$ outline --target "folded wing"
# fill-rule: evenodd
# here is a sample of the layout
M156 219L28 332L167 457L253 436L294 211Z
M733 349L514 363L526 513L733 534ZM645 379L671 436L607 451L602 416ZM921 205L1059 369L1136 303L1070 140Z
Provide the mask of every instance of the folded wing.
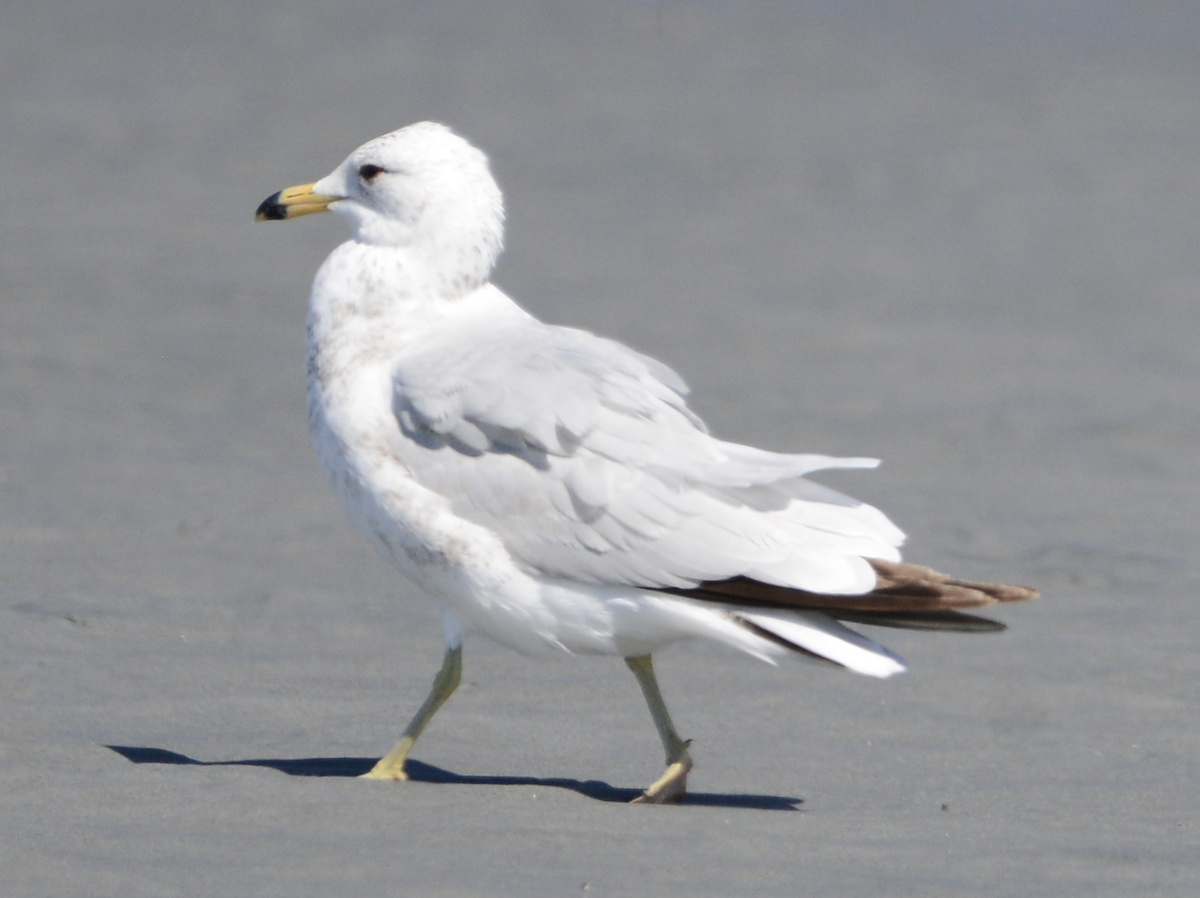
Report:
M805 479L806 474L824 469L874 467L875 460L773 453L716 440L685 406L686 386L673 370L622 345L578 330L550 326L525 317L486 322L472 321L440 331L436 342L406 356L394 370L395 449L422 483L446 497L456 513L496 532L516 559L535 573L583 582L685 588L741 576L775 585L833 594L863 593L875 585L875 572L863 558L897 559L903 535L879 510Z

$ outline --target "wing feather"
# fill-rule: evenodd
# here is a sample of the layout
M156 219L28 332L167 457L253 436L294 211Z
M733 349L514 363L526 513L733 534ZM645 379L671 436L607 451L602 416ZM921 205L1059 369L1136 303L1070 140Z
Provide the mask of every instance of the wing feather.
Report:
M903 534L876 509L802 478L823 469L874 467L874 459L779 454L714 439L686 405L687 386L672 369L617 343L577 330L546 325L521 315L497 321L469 321L439 330L437 340L405 355L393 370L394 452L421 483L445 497L455 513L495 531L518 562L537 573L588 582L685 589L745 575L775 585L833 594L870 590L875 577L864 556L898 561Z

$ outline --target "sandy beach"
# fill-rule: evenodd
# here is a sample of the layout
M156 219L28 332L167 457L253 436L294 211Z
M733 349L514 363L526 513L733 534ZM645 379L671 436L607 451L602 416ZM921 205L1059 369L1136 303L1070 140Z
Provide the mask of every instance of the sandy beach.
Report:
M1200 10L1186 4L829 2L389 3L367 0L191 5L112 0L86 5L15 0L0 13L0 625L0 892L12 896L873 896L1192 896L1200 876L1200 613L1200 413ZM692 404L719 436L778 450L881 457L881 468L820 478L885 510L909 535L906 558L972 578L1033 584L1042 598L995 613L1010 629L994 636L872 631L912 667L886 683L802 662L773 668L715 645L679 644L656 659L666 697L696 761L688 802L669 809L624 804L661 771L661 749L634 680L616 659L533 660L478 639L467 644L463 685L415 747L412 783L355 780L391 746L437 670L443 649L437 607L384 563L347 522L312 458L304 418L304 314L312 274L347 231L336 215L256 226L253 209L276 189L321 178L360 142L422 118L445 122L487 151L508 203L508 239L495 282L541 318L617 338L675 367L692 385Z

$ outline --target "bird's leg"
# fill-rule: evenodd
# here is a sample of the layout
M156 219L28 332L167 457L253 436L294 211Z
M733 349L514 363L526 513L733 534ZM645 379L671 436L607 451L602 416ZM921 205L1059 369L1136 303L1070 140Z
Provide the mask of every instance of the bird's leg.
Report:
M415 741L437 711L456 689L461 680L462 662L462 648L460 644L447 647L442 668L436 676L430 693L407 727L396 746L362 777L366 778L392 780L407 780L404 768L407 757Z
M657 683L650 655L624 659L637 679L641 688L664 747L667 767L665 773L645 790L642 795L634 799L632 803L674 803L683 798L686 792L686 778L693 765L687 751L690 741L681 739L674 727Z

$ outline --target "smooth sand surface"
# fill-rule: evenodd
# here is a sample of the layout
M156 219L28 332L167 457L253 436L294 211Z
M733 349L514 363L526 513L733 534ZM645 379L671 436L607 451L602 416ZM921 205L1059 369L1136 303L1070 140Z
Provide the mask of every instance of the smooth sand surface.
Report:
M1200 541L1200 11L1186 3L651 3L148 2L13 2L0 11L0 885L4 896L756 895L885 896L1193 895L1200 879L1197 546ZM911 672L885 683L799 662L778 670L714 646L679 645L657 662L676 721L694 743L693 801L673 809L620 804L661 771L661 750L633 678L613 658L536 662L479 640L467 644L465 683L415 748L417 782L389 785L352 779L391 746L441 661L439 614L353 533L309 456L303 399L305 298L314 270L346 231L334 215L269 226L251 222L257 203L280 187L320 178L363 140L424 117L445 121L487 150L509 201L510 238L496 281L540 317L617 337L672 364L690 380L696 406L719 435L772 448L883 457L883 468L824 479L887 510L910 535L907 557L967 576L1036 584L1041 600L1001 611L1008 633L979 637L874 631L910 661Z

